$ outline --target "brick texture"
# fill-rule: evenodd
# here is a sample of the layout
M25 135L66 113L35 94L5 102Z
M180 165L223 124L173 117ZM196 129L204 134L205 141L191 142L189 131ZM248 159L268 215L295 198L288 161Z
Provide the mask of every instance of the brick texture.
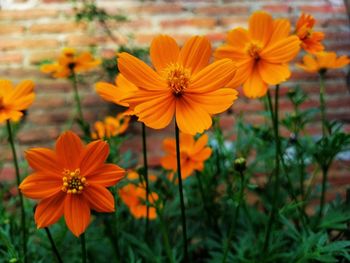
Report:
M105 33L99 24L76 23L74 17L74 9L71 1L59 0L6 0L0 2L0 78L7 78L17 82L23 79L35 80L37 97L34 104L28 111L24 126L18 134L19 154L22 160L24 149L35 146L52 146L53 142L60 132L71 127L70 121L74 115L72 89L66 80L55 80L39 72L38 64L44 60L55 58L63 47L71 46L83 51L93 47L97 55L112 57L119 44L130 44L134 46L148 46L153 37L160 33L173 35L181 44L193 34L206 35L215 47L225 40L225 35L228 30L240 26L246 27L250 13L256 10L264 10L270 12L276 17L287 17L294 23L301 12L309 12L317 18L317 28L326 34L325 44L328 50L333 50L341 54L350 54L350 37L349 22L343 2L338 0L310 0L306 1L248 0L239 1L231 0L181 0L175 1L159 0L153 1L113 0L99 0L97 4L111 14L125 14L129 19L125 22L108 22L117 39L114 43ZM350 89L345 85L348 69L329 71L326 83L328 118L343 121L346 129L350 132ZM225 130L232 129L235 122L235 116L241 112L245 113L245 120L253 124L259 124L265 120L258 114L264 109L262 103L257 100L249 100L242 97L233 105L233 114L222 114L220 124ZM106 115L111 106L100 99L94 92L92 78L88 78L85 85L80 85L85 117L92 123ZM281 87L283 95L298 82L311 97L302 108L318 107L318 94L319 90L317 76L303 72L292 65L293 73L291 80ZM161 140L168 135L172 135L172 126L162 131L149 130L150 161L152 165L158 165L161 154ZM0 161L6 162L0 174L0 180L11 178L12 170L10 161L11 155L7 146L0 142ZM349 184L349 162L346 162L346 168L335 165L331 177L335 186ZM122 149L132 148L139 152L141 145L139 137L134 136L124 145ZM293 108L284 96L281 100L282 114L289 111ZM307 131L316 135L320 133L320 125L314 125ZM130 132L135 134L140 133L139 123L133 123Z

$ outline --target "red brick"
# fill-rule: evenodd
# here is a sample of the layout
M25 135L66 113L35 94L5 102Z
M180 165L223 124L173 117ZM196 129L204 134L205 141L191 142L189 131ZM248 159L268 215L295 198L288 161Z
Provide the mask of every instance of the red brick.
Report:
M30 27L29 30L32 33L55 33L72 32L86 29L86 24L84 23L68 22L59 22L57 23L35 24Z
M286 14L291 12L293 8L293 7L287 4L272 4L268 5L263 5L261 9L272 13L286 13Z
M56 95L56 96L49 95L43 96L37 96L31 108L32 109L42 109L59 108L61 107L70 105L70 104L65 97L60 94L60 96Z
M217 23L216 19L210 18L184 18L184 19L164 20L160 22L160 25L164 28L171 28L186 27L190 26L194 27L198 27L213 28Z
M38 51L30 52L29 59L29 63L35 65L40 63L46 60L55 60L58 56L60 52L57 50L53 50L49 51Z
M23 33L25 29L24 26L20 25L10 24L1 24L0 27L0 35L8 35L12 34Z
M30 11L26 10L1 10L0 15L0 20L13 20L17 21L18 20L26 20L47 17L53 18L58 16L59 15L59 11L51 9L30 9Z
M223 26L227 26L231 29L232 27L232 29L239 26L246 28L247 28L248 22L248 17L241 17L235 16L233 17L227 17L219 18L219 24Z
M106 43L106 40L108 40L106 36L97 36L79 35L72 35L68 37L67 41L67 45L70 46L74 47L79 46L93 46L99 44Z
M345 13L346 11L345 7L343 5L341 6L323 5L302 5L304 6L300 6L299 8L302 12L311 13L313 14L318 12L319 13L335 13L333 12Z
M0 50L4 50L19 49L24 48L35 49L39 49L57 47L59 46L59 41L54 39L41 39L37 38L39 39L20 39L22 40L14 39L0 40Z
M209 33L207 34L206 35L206 36L210 41L215 42L224 41L226 38L226 34L224 33Z
M0 63L17 64L18 64L22 63L23 59L23 54L16 51L17 52L10 52L6 53L0 52Z
M242 14L242 13L246 14L249 12L249 8L246 6L206 6L202 7L199 7L195 9L194 8L194 12L198 14L213 15L221 15L219 16L226 14L234 15L237 14Z
M167 4L163 3L159 3L157 4L145 4L135 8L130 8L130 11L128 12L137 12L144 13L157 14L172 13L170 14L178 13L182 11L182 6L175 3L171 3Z
M19 142L25 144L42 142L46 142L57 138L59 134L59 129L58 127L54 127L42 126L43 127L39 127L28 129L24 129L19 132L17 137Z

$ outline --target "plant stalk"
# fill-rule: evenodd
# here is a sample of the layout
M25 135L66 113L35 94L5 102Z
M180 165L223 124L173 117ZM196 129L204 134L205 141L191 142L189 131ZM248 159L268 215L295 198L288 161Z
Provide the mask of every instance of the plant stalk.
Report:
M179 129L176 120L175 121L175 127L176 147L177 164L178 178L178 183L180 199L181 208L182 224L183 239L184 245L183 243L184 255L184 262L189 262L188 252L187 241L187 234L186 221L185 206L184 201L183 188L181 172L181 165L180 148Z
M62 259L56 246L50 231L48 227L45 227L45 229L46 233L51 245L52 250L54 253L58 262L61 263L63 263Z
M146 202L147 206L146 215L146 223L145 236L145 240L146 240L148 235L149 229L149 189L148 170L147 152L146 135L146 127L144 123L142 123L142 136L143 152L144 170L144 176L146 188Z
M82 259L82 263L86 263L87 261L87 255L86 246L85 233L82 233L80 238L81 244L81 251Z
M27 238L26 219L24 206L24 202L22 193L19 189L20 181L21 183L18 161L16 151L10 120L7 120L6 125L7 123L8 139L11 147L16 176L16 180L19 198L20 198L21 219L22 244L22 248L23 252L24 260L25 263L27 262Z

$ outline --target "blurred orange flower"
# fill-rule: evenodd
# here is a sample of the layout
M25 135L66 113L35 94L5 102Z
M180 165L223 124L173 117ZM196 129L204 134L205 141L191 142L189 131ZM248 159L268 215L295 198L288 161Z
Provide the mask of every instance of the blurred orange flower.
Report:
M206 146L208 141L208 136L205 134L199 137L197 141L195 141L193 136L188 134L180 133L180 151L181 173L183 179L185 179L192 174L196 170L201 172L204 168L204 163L211 155L212 151L210 147ZM176 145L175 139L168 138L163 141L163 145L166 155L161 159L161 163L164 168L170 170L177 171ZM170 174L169 179L172 180L171 176Z
M99 140L90 143L85 147L79 137L72 132L69 131L62 134L57 140L55 150L43 148L35 148L26 152L26 158L34 173L25 178L19 187L21 191L26 197L40 200L35 212L35 221L38 228L45 228L55 223L64 215L67 226L74 235L78 236L85 231L90 222L90 209L100 212L113 212L115 209L113 196L106 187L113 186L123 178L125 171L117 165L111 164L104 164L109 154L109 147L107 143Z
M238 68L235 76L227 86L235 88L243 83L244 92L247 97L254 98L261 97L266 94L268 84L275 85L287 80L292 75L287 64L298 54L300 47L300 39L296 36L290 36L290 22L286 19L277 19L273 20L272 16L264 12L259 11L252 14L249 20L249 30L241 28L234 29L227 34L227 43L216 49L214 56L218 59L229 58L233 60Z
M306 54L303 58L303 63L297 63L297 66L308 72L312 73L317 72L321 73L329 69L341 68L349 64L350 63L350 59L346 56L345 55L338 57L337 56L335 52L330 52L322 51L324 52L320 52L313 54L315 55Z
M150 55L155 71L146 64L132 55L123 52L118 55L118 67L123 76L140 89L123 101L127 102L141 121L151 128L158 129L166 127L175 115L179 130L191 134L200 133L209 128L212 123L211 115L222 112L229 108L237 97L237 90L224 88L234 75L235 71L234 63L228 59L215 62L209 65L211 54L211 45L207 38L196 36L190 38L181 49L172 37L161 35L153 39L150 49Z
M45 64L41 66L41 71L44 73L52 74L53 77L58 78L66 78L71 76L73 72L76 73L87 71L99 65L102 61L94 59L90 52L84 52L77 54L75 49L71 48L65 48L58 58L57 62L50 64Z
M123 201L129 208L132 215L136 218L147 218L146 193L145 184L141 183L136 184L131 182L118 190L118 194ZM151 191L148 196L150 205L152 205L156 203L159 198L157 193ZM149 206L149 219L156 219L157 215L156 208L153 206ZM129 172L127 178L131 181L138 179L139 175L135 172L131 171L133 172ZM151 181L155 181L155 176L150 175L149 178Z
M125 78L122 74L118 74L115 81L116 85L111 84L106 82L100 82L96 83L95 88L97 93L105 100L125 107L129 107L129 104L123 101L126 97L133 96L131 95L139 89L132 83ZM133 114L131 110L130 110L126 112L129 114Z
M324 47L321 42L324 38L324 33L322 32L315 32L314 33L313 28L315 24L315 19L311 15L303 13L298 20L296 26L295 32L296 34L302 42L301 43L301 47L306 51L310 53L314 53L319 52L324 50Z
M128 127L130 120L130 116L128 116L124 113L118 113L116 117L108 116L107 116L103 122L101 121L97 121L94 125L94 130L95 130L91 135L92 139L97 139L110 138L110 137L119 135L124 133Z
M27 109L33 102L35 95L33 91L34 89L34 83L29 80L25 80L21 82L14 88L13 83L8 80L0 79L0 123L1 123L7 120L18 121L23 115L22 111Z

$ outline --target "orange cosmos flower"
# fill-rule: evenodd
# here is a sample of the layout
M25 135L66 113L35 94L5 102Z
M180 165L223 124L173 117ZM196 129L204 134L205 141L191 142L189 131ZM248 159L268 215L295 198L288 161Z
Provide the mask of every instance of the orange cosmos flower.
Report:
M205 37L196 36L189 39L181 49L172 37L161 35L153 39L150 49L150 55L154 70L137 58L127 53L119 53L118 65L120 72L130 81L140 89L123 101L127 102L141 121L151 128L158 129L166 127L175 115L180 131L192 134L200 133L209 128L212 122L211 115L222 112L229 108L237 97L237 90L223 88L232 78L235 72L235 64L228 59L218 61L208 65L211 55L211 44Z
M120 197L123 201L129 208L131 213L134 217L138 219L147 217L146 194L145 184L142 183L136 184L130 182L130 183L119 189L118 193ZM151 191L148 196L149 198L149 202L151 205L156 203L159 198L157 193ZM157 215L155 206L149 206L149 219L156 219ZM130 172L128 175L128 179L132 181L138 179L139 175L135 172ZM149 179L154 182L155 176L150 175Z
M185 179L192 174L195 170L202 171L204 168L204 163L210 156L212 152L211 148L207 147L206 145L208 141L208 135L204 134L195 141L192 135L181 133L180 136L180 152L181 170L182 178ZM168 138L163 141L163 145L166 155L161 159L161 163L164 168L170 170L177 171L176 145L175 139ZM172 178L169 179L172 180Z
M63 78L70 77L74 71L76 73L87 71L99 65L102 62L93 58L90 52L83 52L79 54L76 53L75 49L71 48L65 48L60 56L56 62L52 64L45 64L41 67L41 71L44 73L52 74L53 77L58 78Z
M107 116L104 121L105 122L99 121L98 121L94 124L94 128L95 130L91 135L92 139L97 139L110 138L110 137L119 135L124 133L128 127L130 120L130 116L128 116L124 113L119 113L115 118L110 116Z
M346 56L344 55L337 58L337 56L335 52L328 52L322 51L324 52L320 52L313 54L315 55L306 54L303 58L303 63L298 63L297 66L308 72L312 73L316 72L320 73L324 72L328 69L342 68L350 63L350 59Z
M322 32L314 32L313 29L315 22L315 20L311 15L303 13L298 20L296 26L295 33L299 38L302 42L301 43L301 47L306 51L310 53L315 53L324 50L324 47L321 42L324 38L324 33Z
M84 232L90 222L90 209L100 212L112 212L115 210L114 203L114 197L106 188L114 185L124 177L124 170L117 165L104 163L109 154L109 147L107 143L99 140L92 142L85 147L77 135L69 131L62 134L57 140L55 150L43 148L35 148L26 152L26 158L34 173L25 178L19 187L22 193L29 198L40 200L35 212L35 221L38 228L43 228L51 225L57 222L63 214L67 225L73 235L78 236Z
M135 85L126 79L122 74L118 74L115 81L116 85L111 84L106 82L100 82L96 83L96 92L105 100L125 107L129 107L128 103L123 101L124 99L133 95L138 89ZM127 113L132 115L133 114L131 109L130 108L127 112Z
M22 111L28 108L32 104L35 97L34 91L34 84L31 80L26 80L21 82L14 88L12 82L8 80L0 79L0 123L1 123L7 120L18 121L23 115Z
M230 58L235 62L238 68L235 77L227 86L232 87L236 87L243 84L244 92L247 97L254 98L261 97L266 94L268 84L273 85L278 84L286 80L290 77L291 73L288 66L288 62L292 60L297 54L300 48L300 41L297 36L289 36L290 28L290 22L285 19L273 19L270 15L264 12L256 12L249 18L249 29L238 28L229 32L227 36L227 43L221 46L215 51L214 55L217 59Z

